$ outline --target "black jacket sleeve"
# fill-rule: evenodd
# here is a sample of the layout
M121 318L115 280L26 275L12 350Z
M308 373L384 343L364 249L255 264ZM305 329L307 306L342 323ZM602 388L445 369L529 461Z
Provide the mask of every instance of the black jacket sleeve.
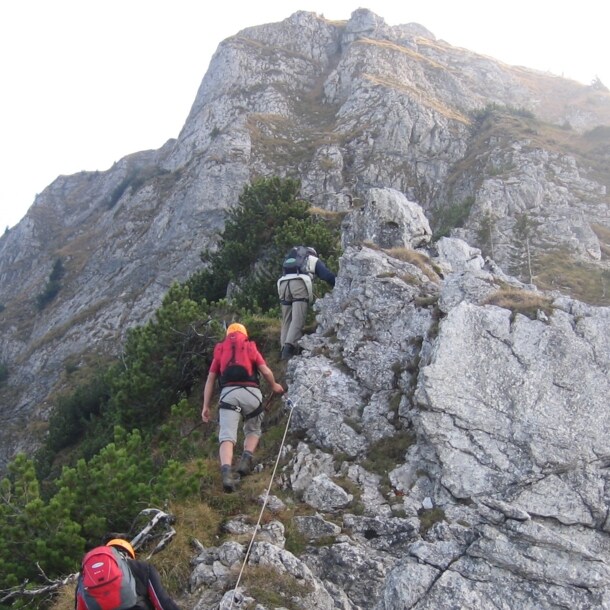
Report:
M163 586L158 572L152 565L144 561L132 560L129 564L136 580L138 594L145 596L150 605L155 610L181 610L170 597Z
M315 270L315 274L321 279L326 282L333 287L335 286L335 276L325 265L319 258L316 263Z

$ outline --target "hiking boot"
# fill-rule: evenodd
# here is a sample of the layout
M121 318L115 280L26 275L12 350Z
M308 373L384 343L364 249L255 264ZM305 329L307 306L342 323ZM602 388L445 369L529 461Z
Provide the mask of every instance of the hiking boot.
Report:
M280 360L289 360L294 354L295 356L295 348L292 344L286 343L282 348L281 354L280 356Z
M224 492L230 493L235 491L239 482L239 479L235 477L232 471L230 466L221 466L222 481Z
M253 458L252 454L248 452L244 452L240 460L239 464L237 468L237 473L242 476L246 476L252 472L253 464Z

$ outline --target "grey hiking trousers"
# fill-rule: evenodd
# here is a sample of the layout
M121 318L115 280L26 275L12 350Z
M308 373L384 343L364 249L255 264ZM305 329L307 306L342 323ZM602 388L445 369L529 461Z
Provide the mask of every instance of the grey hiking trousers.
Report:
M309 296L306 284L302 279L294 278L281 283L278 290L279 296L281 303L282 321L280 339L280 346L282 347L287 343L295 347L303 334L303 329L305 325L309 306Z
M252 412L258 408L263 399L262 394L260 389L255 387L242 387L230 386L222 389L220 396L220 401L225 402L232 405L241 407L245 415ZM242 415L238 412L228 409L219 409L219 421L220 425L219 438L219 442L230 441L235 445L237 441L238 429ZM258 416L253 418L244 420L243 426L244 436L254 435L261 437L262 423L265 414L261 412Z

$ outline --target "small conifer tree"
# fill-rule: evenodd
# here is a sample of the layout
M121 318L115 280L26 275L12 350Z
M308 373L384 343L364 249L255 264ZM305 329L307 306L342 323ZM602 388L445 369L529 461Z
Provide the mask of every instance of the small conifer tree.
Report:
M339 252L339 231L309 214L309 203L299 198L300 182L295 179L260 178L244 188L237 206L229 212L217 251L202 253L202 258L208 267L191 278L189 282L194 298L215 301L225 298L229 288L236 306L252 311L266 311L277 307L278 299L275 285L285 253L292 246L302 244L314 247L331 267L336 262Z

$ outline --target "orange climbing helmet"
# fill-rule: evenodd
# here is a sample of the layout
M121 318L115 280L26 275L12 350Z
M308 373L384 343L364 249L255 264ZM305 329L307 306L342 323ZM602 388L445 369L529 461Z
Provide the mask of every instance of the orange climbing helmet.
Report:
M117 547L124 550L129 554L132 559L135 559L135 552L132 545L127 541L123 539L116 538L111 540L106 543L106 546L113 547Z
M233 323L228 326L228 327L226 331L227 336L232 333L237 332L241 333L247 337L248 337L247 328L246 330L245 326L239 323Z

